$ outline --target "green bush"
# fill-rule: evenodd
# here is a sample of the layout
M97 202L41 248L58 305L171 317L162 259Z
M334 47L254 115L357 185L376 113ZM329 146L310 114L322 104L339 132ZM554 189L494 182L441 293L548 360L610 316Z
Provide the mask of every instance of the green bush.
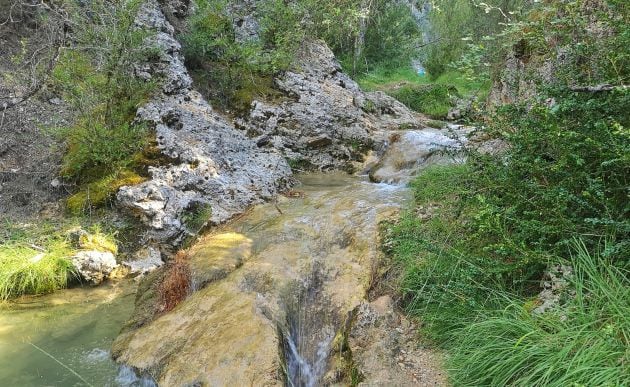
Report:
M259 36L243 41L237 39L234 26L235 10L224 0L197 0L197 12L189 19L187 31L180 38L183 43L185 57L197 83L217 105L226 110L247 111L254 98L272 98L277 95L273 90L273 76L290 68L297 51L305 39L324 39L340 59L345 70L355 75L377 67L393 68L410 62L411 58L415 57L419 31L408 6L389 0L380 0L367 3L357 0L338 0L325 2L313 0L286 1L280 0L265 0L258 3L255 16L260 23Z
M497 36L511 26L520 21L531 7L531 2L520 0L503 0L496 2L472 2L468 0L439 0L434 2L429 14L430 26L428 33L429 41L421 50L421 54L425 68L431 77L436 78L448 71L451 64L458 61L470 52L471 47L477 47L484 42L483 60L477 61L476 72L488 74L489 68L482 65L487 62L491 63L502 62L508 50L504 40L489 41L484 38Z
M233 26L233 16L228 13L228 2L220 0L198 1L198 9L188 22L188 31L181 36L184 55L196 81L215 104L226 110L233 109L239 112L248 110L254 98L273 96L272 75L288 68L303 36L299 24L299 8L296 4L273 0L264 1L259 5L260 21L260 37L244 41L238 41Z
M138 108L145 103L160 80L144 81L133 76L132 72L135 65L149 61L155 56L155 49L144 44L150 32L137 29L133 24L141 1L136 1L114 4L104 1L97 1L90 4L89 11L84 7L68 5L69 20L84 28L71 31L76 43L73 47L63 50L52 73L52 84L64 97L76 113L70 126L55 129L56 134L65 140L67 146L60 175L79 186L79 194L68 201L71 212L76 214L85 209L104 203L120 187L101 183L130 169L141 169L145 166L137 164L138 156L150 147L151 133L145 125L133 122ZM94 200L78 200L81 195L85 196L90 191ZM109 190L95 189L113 187Z
M431 166L415 179L412 184L416 204L413 211L406 212L397 223L390 226L385 237L388 248L402 274L400 285L408 312L421 318L429 336L441 342L449 338L453 329L462 327L474 317L477 310L493 304L497 300L481 289L502 289L506 288L521 289L522 283L513 283L513 267L485 255L482 250L471 243L469 217L479 209L472 199L472 170L469 165Z
M557 103L551 107L542 102L531 106L513 106L504 108L491 127L510 145L505 153L498 155L476 155L472 158L476 172L477 199L485 209L475 217L478 238L487 242L487 252L510 260L522 256L523 246L530 250L534 258L542 261L550 255L567 256L572 239L581 237L591 250L607 237L613 238L604 255L628 262L630 229L628 195L630 160L630 91L626 90L593 95L555 90L550 95Z
M422 32L408 5L395 1L382 0L373 2L373 7L369 12L369 16L367 20L363 38L363 44L359 47L347 45L343 47L333 47L336 54L341 60L344 70L354 77L361 76L377 69L390 70L410 66L412 60L418 56L418 47L421 41ZM356 38L354 44L358 44Z

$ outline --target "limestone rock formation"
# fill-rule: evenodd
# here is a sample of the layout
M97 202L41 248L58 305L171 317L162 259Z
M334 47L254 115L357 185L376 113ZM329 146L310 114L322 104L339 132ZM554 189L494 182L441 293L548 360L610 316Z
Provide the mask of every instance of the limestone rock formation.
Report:
M275 150L257 148L255 141L248 138L215 112L199 93L191 88L192 81L184 65L180 45L174 38L174 29L166 20L156 1L150 0L141 9L136 21L137 27L152 30L157 33L147 39L147 44L157 47L160 52L160 60L135 71L142 77L160 79L163 84L161 92L138 111L136 121L147 125L155 131L159 149L172 160L170 164L150 168L151 179L140 185L121 188L117 196L119 206L132 211L148 226L147 240L159 243L167 249L177 247L190 235L196 234L210 216L209 221L215 224L223 222L244 211L248 206L271 198L287 185L291 172L287 163Z
M366 294L381 256L379 244L379 223L395 215L407 193L400 187L378 185L344 174L329 173L303 177L302 196L295 198L280 197L278 203L256 206L244 216L214 233L202 237L188 251L187 265L190 271L190 288L196 290L167 314L159 311L161 283L172 283L161 269L151 274L140 286L134 316L114 343L112 353L115 359L155 378L159 385L283 385L283 362L292 363L282 357L283 340L293 323L299 325L297 341L304 359L325 369L338 322L361 303ZM321 374L314 372L310 380L319 380Z
M236 120L236 126L244 130L262 146L280 149L287 158L299 162L308 169L330 170L350 168L354 163L362 161L367 150L377 147L387 136L382 133L391 130L422 127L418 116L401 103L381 92L364 93L355 82L343 72L333 53L323 41L311 40L303 43L291 70L286 72L275 79L275 86L288 98L280 104L254 100L249 116Z
M87 251L78 251L71 259L71 260L76 270L83 280L91 284L96 285L100 284L118 265L112 252L105 252L93 250Z

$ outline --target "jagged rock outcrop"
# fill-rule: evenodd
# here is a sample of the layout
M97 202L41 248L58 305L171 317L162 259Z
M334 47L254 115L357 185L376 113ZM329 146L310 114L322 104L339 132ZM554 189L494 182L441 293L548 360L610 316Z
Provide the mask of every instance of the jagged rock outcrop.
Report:
M157 33L148 39L147 44L157 47L160 52L160 60L135 71L144 78L160 79L163 85L160 93L148 103L138 110L136 121L150 126L155 132L159 149L173 161L167 165L149 168L151 177L146 183L135 186L121 188L117 196L119 206L132 211L148 226L147 240L160 243L164 248L176 248L189 236L198 232L209 214L211 223L221 223L242 212L249 206L271 198L287 186L292 171L279 153L271 149L262 149L215 112L199 93L192 89L192 81L184 65L179 44L174 37L174 28L165 18L156 0L149 0L143 6L136 20L137 27L152 30Z
M383 133L391 130L423 127L418 116L401 103L381 92L366 93L348 76L342 70L333 53L323 41L309 40L303 43L291 70L286 72L275 79L275 86L288 98L279 104L254 100L249 116L236 120L236 126L246 131L262 147L277 148L289 159L297 161L309 169L348 169L362 161L367 150L377 147L388 137Z

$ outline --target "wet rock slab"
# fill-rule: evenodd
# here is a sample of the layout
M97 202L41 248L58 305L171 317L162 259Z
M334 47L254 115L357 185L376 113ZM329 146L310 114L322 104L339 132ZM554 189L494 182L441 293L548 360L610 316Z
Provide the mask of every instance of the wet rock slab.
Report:
M154 377L160 385L191 385L196 383L214 385L283 385L282 332L288 321L294 321L304 333L305 339L322 332L336 332L336 323L364 301L381 256L379 241L379 222L394 216L407 197L407 192L399 187L375 184L348 175L318 174L302 176L301 198L282 198L278 203L257 206L245 216L205 237L189 250L189 265L197 290L173 310L139 326L131 326L115 341L113 353L117 360ZM318 296L309 301L301 291L306 283ZM310 346L303 355L309 359Z

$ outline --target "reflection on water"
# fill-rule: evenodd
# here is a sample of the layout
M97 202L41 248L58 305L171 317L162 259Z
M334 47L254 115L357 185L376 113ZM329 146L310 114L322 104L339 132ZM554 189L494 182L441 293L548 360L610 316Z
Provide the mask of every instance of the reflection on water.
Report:
M110 359L109 349L112 342L131 313L133 308L135 287L131 282L122 282L105 284L97 288L79 288L60 291L54 294L38 297L25 297L16 301L0 305L0 386L122 386L143 385L139 379L128 376L120 378L118 366Z

